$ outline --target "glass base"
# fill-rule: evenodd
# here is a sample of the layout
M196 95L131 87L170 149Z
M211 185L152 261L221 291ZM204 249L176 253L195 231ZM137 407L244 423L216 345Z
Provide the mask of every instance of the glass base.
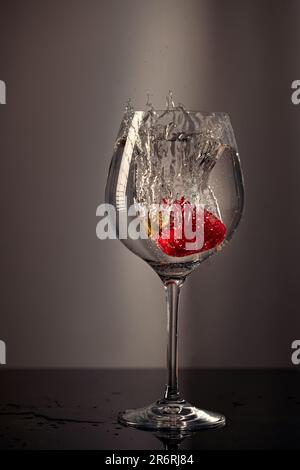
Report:
M158 430L175 431L183 430L190 431L195 431L203 429L214 428L220 427L225 425L225 417L221 414L214 412L199 409L193 406L189 403L183 400L173 401L168 401L163 399L147 407L136 409L130 409L119 413L118 418L119 422L124 425L134 427L140 429L156 431Z

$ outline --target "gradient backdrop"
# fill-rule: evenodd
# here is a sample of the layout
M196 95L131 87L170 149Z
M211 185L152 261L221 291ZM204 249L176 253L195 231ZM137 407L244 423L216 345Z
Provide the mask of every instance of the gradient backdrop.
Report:
M231 243L222 253L206 263L188 279L182 293L180 320L180 362L182 366L233 367L290 367L291 342L300 337L300 214L298 210L300 197L300 107L291 103L291 82L300 78L300 1L179 0L0 0L0 78L7 84L7 105L0 105L1 208L1 295L0 338L6 341L8 367L160 367L164 365L166 320L163 289L159 279L145 263L132 254L119 241L99 241L96 237L96 208L104 199L104 189L113 146L127 98L133 97L137 108L144 107L147 91L153 92L153 103L161 109L169 88L188 108L226 111L230 114L239 147L246 185L246 209L242 223Z

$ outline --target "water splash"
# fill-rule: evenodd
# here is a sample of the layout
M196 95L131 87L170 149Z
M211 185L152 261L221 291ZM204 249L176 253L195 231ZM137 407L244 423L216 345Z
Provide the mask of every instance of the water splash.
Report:
M202 204L212 213L221 218L217 202L208 182L210 173L223 152L226 146L222 144L222 137L224 130L224 115L221 121L216 114L204 114L200 112L189 112L182 103L175 104L172 92L170 90L166 98L166 109L161 111L155 109L150 98L150 93L147 94L146 110L142 114L141 124L134 131L134 150L133 155L135 171L135 189L134 202L148 206L152 204L160 204L161 200L174 201L183 196L193 204ZM135 111L132 103L130 99L126 104L125 112L116 146L126 141Z
M169 92L167 96L166 97L166 109L168 110L177 108L176 107L175 103L173 99L173 94L171 90L169 90Z

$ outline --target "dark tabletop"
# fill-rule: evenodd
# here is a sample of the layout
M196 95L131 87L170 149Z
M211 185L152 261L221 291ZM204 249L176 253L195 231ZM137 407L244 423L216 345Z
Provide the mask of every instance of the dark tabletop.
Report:
M117 421L117 414L121 409L138 407L151 403L162 396L164 385L164 370L7 370L3 368L0 371L0 449L104 449L109 450L136 449L162 450L164 446L160 439L152 433L121 427ZM194 433L183 440L180 445L181 450L200 449L300 449L300 374L296 369L286 370L198 370L182 370L180 377L182 395L195 405L207 409L219 411L226 415L227 423L225 428Z

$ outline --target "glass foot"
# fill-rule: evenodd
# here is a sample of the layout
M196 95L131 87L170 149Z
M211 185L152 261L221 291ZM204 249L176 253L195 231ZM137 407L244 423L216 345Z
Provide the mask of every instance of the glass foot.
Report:
M193 406L189 403L183 400L173 401L161 400L147 407L136 409L130 409L119 413L118 418L119 422L124 425L146 430L163 430L174 431L178 430L195 431L202 429L221 427L225 425L225 417L221 414L214 412L199 409Z

